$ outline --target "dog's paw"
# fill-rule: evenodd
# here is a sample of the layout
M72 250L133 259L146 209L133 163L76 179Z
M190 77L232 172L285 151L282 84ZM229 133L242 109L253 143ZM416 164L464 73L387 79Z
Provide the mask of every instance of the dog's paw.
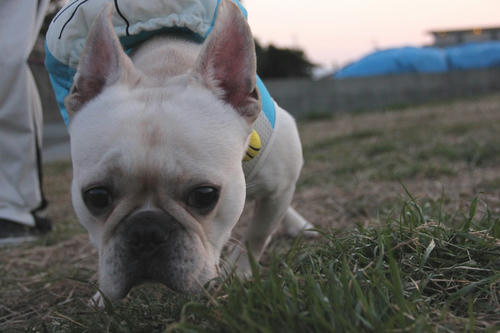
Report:
M320 234L316 231L310 229L314 229L314 226L306 220L297 212L290 206L283 220L283 227L285 234L292 237L296 237L300 235L309 238L317 238Z
M313 230L311 230L315 228L311 223L307 222L304 224L299 225L297 224L290 224L284 223L284 226L283 226L285 234L291 237L296 237L300 235L307 238L316 238L320 236L320 235L317 231Z
M238 262L235 270L235 274L241 279L247 280L248 279L252 278L253 274L252 275L252 270L248 259L245 261Z
M300 234L307 238L317 238L321 235L318 231L314 230L315 226L308 222L306 226L301 230L299 231L299 235Z
M101 309L105 308L104 299L101 293L98 291L88 302L89 306L91 306Z
M252 272L250 263L247 252L243 249L237 246L231 250L228 255L223 266L223 272L225 276L229 276L233 274L243 279L248 279L252 277Z

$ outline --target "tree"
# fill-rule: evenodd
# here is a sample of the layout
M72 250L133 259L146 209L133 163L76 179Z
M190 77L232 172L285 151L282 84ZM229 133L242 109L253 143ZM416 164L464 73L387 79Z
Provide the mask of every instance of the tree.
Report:
M261 46L259 42L255 39L255 46L257 57L257 72L261 78L279 78L302 77L310 77L312 69L315 66L307 58L303 50L292 48L279 48L271 44L266 48Z

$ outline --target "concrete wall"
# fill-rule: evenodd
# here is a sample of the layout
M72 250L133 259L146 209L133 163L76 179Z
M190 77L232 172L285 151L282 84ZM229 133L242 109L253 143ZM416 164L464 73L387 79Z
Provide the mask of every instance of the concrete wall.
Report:
M402 75L315 81L304 79L270 80L265 81L267 87L274 99L283 107L296 116L300 117L310 113L331 113L375 109L412 104L500 91L500 69L460 71L443 74L420 74ZM44 109L44 116L45 122L62 121L57 106L47 73L42 63L31 63L32 70L38 85Z
M384 108L412 104L469 96L500 91L500 69L488 69L486 70L458 71L441 74L415 74L329 80L315 81L305 79L285 80L265 80L266 85L273 98L282 106L296 116L303 116L307 113L331 113Z

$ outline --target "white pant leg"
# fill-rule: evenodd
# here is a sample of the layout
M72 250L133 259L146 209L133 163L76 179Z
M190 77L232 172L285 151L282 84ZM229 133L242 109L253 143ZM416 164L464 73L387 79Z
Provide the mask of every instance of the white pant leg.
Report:
M33 0L0 0L0 159L0 218L12 220L28 225L35 225L34 219L31 213L41 206L43 200L40 185L38 152L41 147L42 114L40 98L32 75L27 63L28 58L39 30L40 20L47 7L47 0L38 2Z

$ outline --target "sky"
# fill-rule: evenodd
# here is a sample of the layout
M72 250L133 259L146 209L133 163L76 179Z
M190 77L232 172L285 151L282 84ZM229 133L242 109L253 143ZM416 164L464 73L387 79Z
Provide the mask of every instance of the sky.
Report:
M427 31L435 30L469 28L489 26L500 26L500 0L313 0L244 0L243 3L248 12L248 20L255 37L265 45L272 43L281 47L299 47L305 51L308 58L315 63L326 67L341 66L379 48L403 46L418 46L432 43L432 37Z

